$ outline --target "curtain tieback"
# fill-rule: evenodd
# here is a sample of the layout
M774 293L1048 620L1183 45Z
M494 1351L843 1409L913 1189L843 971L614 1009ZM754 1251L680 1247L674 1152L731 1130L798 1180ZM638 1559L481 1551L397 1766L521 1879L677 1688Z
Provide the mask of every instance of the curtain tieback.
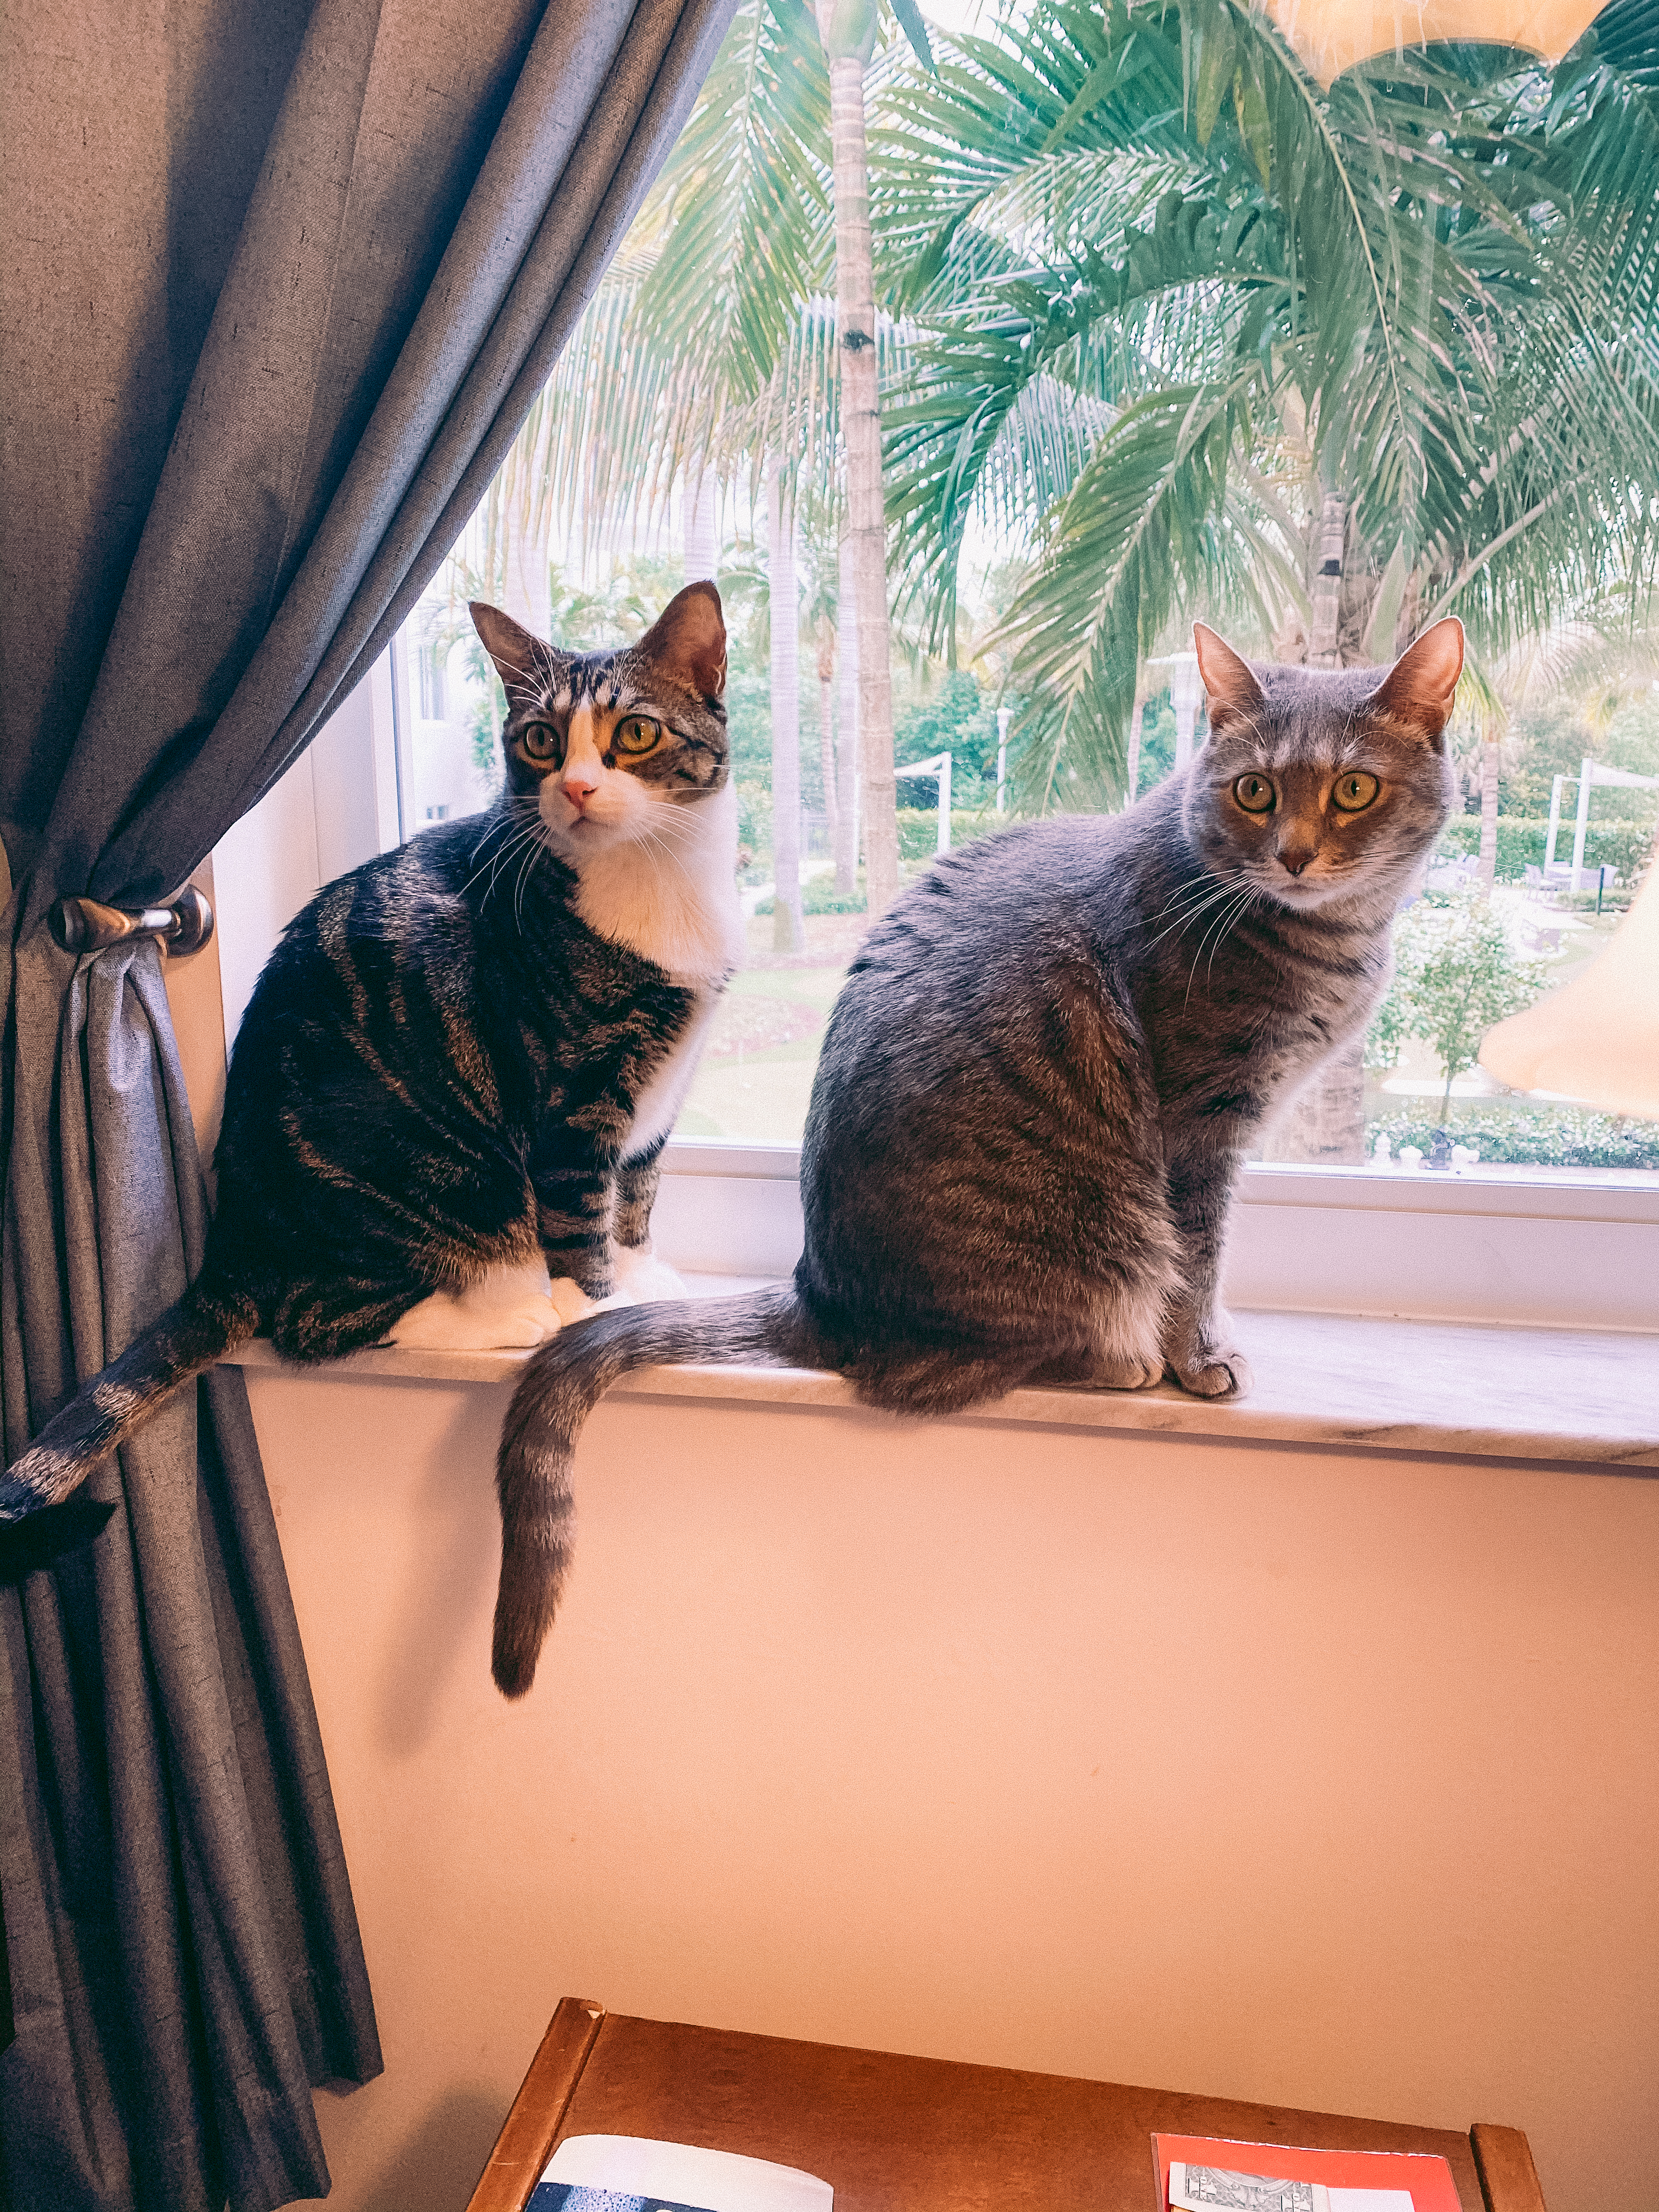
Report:
M194 884L186 885L169 905L141 908L118 908L83 896L61 896L49 911L48 926L57 945L76 954L103 949L129 938L149 935L165 941L171 957L183 957L200 950L211 939L215 926L214 910L207 896Z

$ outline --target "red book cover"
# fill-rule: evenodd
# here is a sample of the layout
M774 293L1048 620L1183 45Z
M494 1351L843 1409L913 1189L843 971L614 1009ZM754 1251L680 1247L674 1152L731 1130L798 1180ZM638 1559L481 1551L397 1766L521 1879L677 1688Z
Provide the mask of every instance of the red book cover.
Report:
M1412 2212L1462 2212L1455 2179L1446 2159L1431 2154L1314 2149L1254 2142L1156 2134L1152 2137L1160 2212L1170 2205L1170 2168L1176 2163L1231 2173L1313 2184L1328 2191L1398 2192L1408 2197ZM1331 2212L1373 2212L1364 2205L1344 2206L1340 2192L1331 2199ZM1405 2212L1398 2201L1388 2207L1385 2194L1376 2212Z

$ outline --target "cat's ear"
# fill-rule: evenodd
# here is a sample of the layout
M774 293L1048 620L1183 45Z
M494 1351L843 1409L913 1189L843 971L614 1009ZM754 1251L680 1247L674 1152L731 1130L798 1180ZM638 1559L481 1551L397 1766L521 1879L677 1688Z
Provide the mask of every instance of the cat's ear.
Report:
M1375 709L1421 730L1426 737L1437 739L1450 714L1455 689L1464 662L1465 642L1463 627L1456 617L1448 617L1428 629L1399 659L1368 702Z
M526 684L535 686L548 670L549 648L510 616L486 602L471 601L469 611L479 636L495 665L510 704Z
M687 586L674 598L635 648L641 655L681 679L706 699L720 699L725 690L727 660L726 636L720 595L712 581L700 580Z
M1218 635L1202 622L1194 623L1194 639L1200 672L1206 693L1208 719L1212 737L1224 735L1232 725L1256 727L1266 702L1261 685L1249 665Z

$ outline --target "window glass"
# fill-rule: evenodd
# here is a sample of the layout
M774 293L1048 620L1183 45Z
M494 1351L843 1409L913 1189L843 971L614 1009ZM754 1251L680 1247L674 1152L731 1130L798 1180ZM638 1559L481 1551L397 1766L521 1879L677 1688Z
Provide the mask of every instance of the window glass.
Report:
M1261 1158L1404 1172L1659 1174L1659 1017L1640 982L1659 959L1659 34L1638 0L1528 13L1542 52L1510 44L1511 9L1423 10L1419 44L1368 5L1041 0L929 9L929 58L887 17L863 79L886 509L896 822L873 822L858 778L843 419L828 76L811 14L777 0L744 0L685 134L474 521L408 624L416 828L485 805L500 772L501 695L465 614L480 595L573 647L631 638L688 575L714 574L726 603L748 957L714 1029L679 1127L686 1137L798 1140L823 1028L894 843L901 885L947 848L1045 811L1118 809L1182 769L1207 738L1190 623L1208 619L1249 655L1328 666L1384 664L1442 613L1464 621L1470 655L1449 732L1459 795L1419 891L1397 919L1397 980L1367 1039L1267 1133Z

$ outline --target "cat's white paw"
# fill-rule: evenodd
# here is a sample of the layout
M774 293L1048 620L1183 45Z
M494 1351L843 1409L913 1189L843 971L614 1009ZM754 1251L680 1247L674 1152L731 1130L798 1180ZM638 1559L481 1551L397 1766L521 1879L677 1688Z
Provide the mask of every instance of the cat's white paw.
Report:
M599 1304L610 1302L596 1302L587 1295L572 1278L553 1278L550 1285L550 1296L560 1323L567 1323L579 1320L599 1310Z
M1164 1368L1161 1358L1138 1356L1116 1357L1103 1354L1097 1356L1090 1370L1091 1386L1111 1389L1136 1390L1154 1387L1164 1380Z
M558 1332L562 1318L551 1297L545 1267L532 1264L489 1269L479 1280L458 1291L438 1291L413 1308L396 1326L387 1341L400 1347L447 1351L521 1350L532 1348Z
M670 1265L656 1257L650 1243L635 1248L612 1243L611 1251L612 1266L620 1291L625 1292L630 1303L684 1298L688 1294L682 1279Z

